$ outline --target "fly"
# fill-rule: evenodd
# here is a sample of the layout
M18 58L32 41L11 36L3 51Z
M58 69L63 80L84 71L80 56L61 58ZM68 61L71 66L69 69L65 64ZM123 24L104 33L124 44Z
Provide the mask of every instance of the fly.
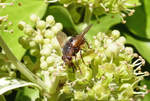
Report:
M80 49L81 51L81 46L85 43L87 43L84 36L85 36L85 35L92 26L93 25L90 25L86 27L83 31L82 33L81 31L81 34L74 36L76 37L71 37L68 41L67 40L63 46L62 51L63 55L62 58L65 63L66 64L70 66L74 66L73 61L72 63L72 58L77 56L75 55L80 51L81 53ZM60 44L61 41L61 45L62 44L61 40L58 40ZM81 57L83 61L82 54L81 56ZM62 38L64 36L65 37L63 33Z

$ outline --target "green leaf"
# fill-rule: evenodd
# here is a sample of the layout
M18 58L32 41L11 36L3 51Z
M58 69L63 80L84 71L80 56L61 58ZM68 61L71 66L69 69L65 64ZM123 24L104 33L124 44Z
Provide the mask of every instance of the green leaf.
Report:
M109 30L112 26L121 22L121 18L119 14L109 14L100 18L100 22L99 24L97 20L94 20L90 22L94 25L92 27L88 32L85 37L89 40L93 38L92 37L98 33L99 32L105 32ZM79 27L80 29L80 26Z
M126 24L129 30L134 34L140 37L147 37L146 32L146 14L145 14L143 6L138 6L140 7L135 8L135 13L131 16L126 18L128 19L126 19L127 23Z
M150 90L150 81L145 79L143 80L142 80L140 84L143 86L144 85L146 85L148 90L149 88ZM149 93L145 95L143 100L141 101L149 101L150 97L150 93Z
M146 28L146 32L149 39L150 37L150 4L149 0L144 0L144 6L146 14L146 19L147 17L146 21L147 20Z
M61 22L62 23L64 28L66 32L69 32L66 34L71 35L73 34L74 36L76 34L76 30L75 25L71 17L71 16L67 10L67 9L61 6L50 6L47 11L47 15L53 15L55 19L56 22Z
M150 81L145 79L141 81L140 85L144 86L145 84L147 87L147 89L150 89Z
M77 24L77 22L78 24L81 18L83 13L84 13L84 9L82 5L80 4L77 5L76 3L71 3L73 4L70 4L67 8L74 22L75 23ZM81 9L80 10L78 13L77 9Z
M150 93L149 93L145 95L143 100L141 101L149 101L150 99Z
M0 34L7 44L8 46L16 57L20 60L24 54L25 50L24 49L18 42L18 38L23 35L23 32L20 31L17 26L20 20L22 20L30 24L31 23L29 19L30 15L34 13L35 14L41 17L44 15L47 5L44 1L45 0L29 0L31 1L25 0L15 0L13 5L11 6L7 6L6 8L2 9L0 9L0 16L3 16L8 15L8 21L11 21L13 25L9 27L11 28L9 29L13 29L14 33L13 34L5 32L0 31ZM13 0L8 0L11 1Z
M147 42L139 40L127 34L125 34L125 35L127 39L127 43L134 45L140 54L150 63L150 53L149 55L150 49L150 42Z
M19 89L19 91L17 93L15 101L38 101L36 100L40 97L39 94L39 90L34 88L25 87L21 89Z
M4 94L5 93L14 89L27 86L31 86L38 87L40 89L42 88L40 87L36 84L32 83L17 79L13 79L9 77L2 77L4 78L0 78L0 83L1 81L0 86L0 95Z

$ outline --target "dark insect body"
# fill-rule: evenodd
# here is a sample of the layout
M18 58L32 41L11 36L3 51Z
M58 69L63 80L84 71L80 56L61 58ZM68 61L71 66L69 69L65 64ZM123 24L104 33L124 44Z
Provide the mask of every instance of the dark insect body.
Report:
M86 27L84 31L80 34L74 37L72 37L64 44L63 51L62 50L63 55L62 58L65 63L70 66L74 66L74 64L72 62L72 57L76 57L76 55L81 49L81 47L86 41L84 37L84 36L88 31L91 27L93 25L90 25Z

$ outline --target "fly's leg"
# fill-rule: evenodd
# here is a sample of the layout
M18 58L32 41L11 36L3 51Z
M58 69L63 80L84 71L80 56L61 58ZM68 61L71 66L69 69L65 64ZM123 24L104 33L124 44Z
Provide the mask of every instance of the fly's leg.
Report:
M77 61L77 56L75 54L75 64L79 65Z
M77 69L73 62L71 62L70 65L72 68L74 73L76 69L77 71Z
M77 48L74 48L75 54L74 52L73 56L75 56L75 62L77 65L79 69L81 74L82 74L79 64L76 59L77 57L75 53L76 53L81 49L79 47L75 47Z
M80 66L78 64L80 73L81 75L82 73Z
M81 51L80 49L80 56L82 60L83 63L85 64Z
M85 42L87 45L90 50L90 48L89 43L85 40Z
M70 56L62 56L62 59L65 63L67 65L70 67L72 67L73 71L74 73L76 69L76 67L72 61L72 57Z
M82 72L78 63L76 59L77 58L75 54L75 62L77 65L81 74L82 74Z

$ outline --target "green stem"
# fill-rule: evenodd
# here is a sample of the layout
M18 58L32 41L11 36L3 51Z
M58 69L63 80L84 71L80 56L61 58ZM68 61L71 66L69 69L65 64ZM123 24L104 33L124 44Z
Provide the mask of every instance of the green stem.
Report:
M59 83L60 77L58 76L53 76L52 80L51 78L51 83L49 89L50 93L49 91L50 94L55 94Z
M26 78L34 83L39 84L37 85L41 86L45 91L47 88L43 81L32 73L31 71L26 68L26 66L19 61L17 59L13 54L4 41L0 35L0 45L4 51L5 51L6 55L11 62L16 66L17 70L19 70Z

